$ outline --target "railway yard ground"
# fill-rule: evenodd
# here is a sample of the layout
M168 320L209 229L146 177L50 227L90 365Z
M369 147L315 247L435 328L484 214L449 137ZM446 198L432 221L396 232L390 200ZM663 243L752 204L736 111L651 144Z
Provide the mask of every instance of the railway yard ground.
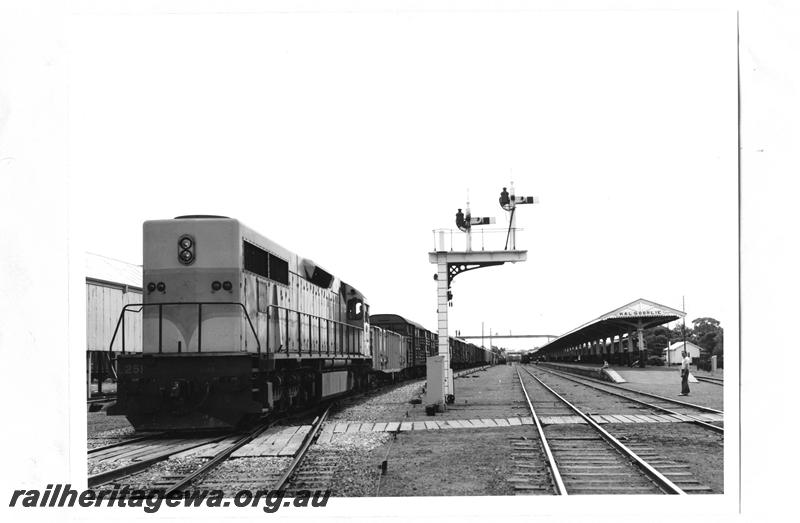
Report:
M689 494L723 493L722 385L710 382L691 383L691 396L681 398L679 373L675 368L614 369L627 380L618 390L576 375L569 379L537 365L500 365L466 373L455 380L455 403L433 416L426 415L422 380L406 382L349 398L335 404L286 484L288 489L330 489L332 496L459 496L552 495L558 492L552 470L547 466L540 437L523 390L524 383L569 492L573 494L644 493L655 489L650 479L632 478L619 461L619 451L599 448L604 441L592 433L593 428L535 380L534 375ZM125 443L138 436L123 417L109 417L102 411L88 413L88 474L92 476L159 453L167 457L152 466L109 483L139 488L162 487L199 468L236 437L190 441L169 439ZM189 484L199 487L223 489L228 495L239 489L269 489L301 449L306 434L313 432L313 413L273 425L233 453L218 468ZM627 392L633 389L709 408L705 411ZM662 410L603 392L607 389L659 405ZM113 443L123 443L114 450L90 451Z

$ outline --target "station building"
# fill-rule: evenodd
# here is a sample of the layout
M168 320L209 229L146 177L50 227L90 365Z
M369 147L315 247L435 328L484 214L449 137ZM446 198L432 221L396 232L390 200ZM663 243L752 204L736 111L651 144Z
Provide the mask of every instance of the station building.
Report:
M684 349L684 341L676 342L669 345L669 347L663 350L663 356L666 365L677 365L681 364L683 358L682 353ZM686 350L689 352L689 356L694 363L700 356L702 348L691 342L687 341L685 344Z

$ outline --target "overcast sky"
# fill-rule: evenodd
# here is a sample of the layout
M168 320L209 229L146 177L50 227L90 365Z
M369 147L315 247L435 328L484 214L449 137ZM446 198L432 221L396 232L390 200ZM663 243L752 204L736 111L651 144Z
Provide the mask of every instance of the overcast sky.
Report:
M218 214L234 217L300 255L312 259L366 293L373 313L394 312L435 329L436 288L427 253L433 249L433 228L454 228L454 213L470 199L473 216L496 216L498 228L506 225L506 214L497 203L500 190L513 178L519 195L539 196L541 203L518 209L518 248L528 250L528 262L467 272L454 280L450 327L466 334L497 332L560 334L639 297L680 309L683 295L689 320L708 315L735 329L737 310L737 82L735 13L719 11L545 11L501 13L325 13L74 17L70 33L70 168L79 190L73 236L87 251L141 264L142 221L186 214ZM535 341L500 342L507 347L532 348Z

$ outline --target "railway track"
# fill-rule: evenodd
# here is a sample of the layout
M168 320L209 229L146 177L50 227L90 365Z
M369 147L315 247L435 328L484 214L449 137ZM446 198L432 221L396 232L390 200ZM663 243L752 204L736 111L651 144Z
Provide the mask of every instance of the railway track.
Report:
M666 414L679 420L689 422L716 433L724 434L724 427L714 423L721 423L720 417L724 415L723 411L711 408L628 388L581 376L575 376L550 369L540 367L536 367L537 372L543 372L599 391L651 409L656 412Z
M127 463L89 476L88 481L88 487L93 488L118 481L124 478L140 472L177 454L206 444L219 442L231 436L222 436L202 438L170 438L166 439L146 437L111 445L91 451L89 455L90 466L103 466L104 462L122 462ZM159 445L154 445L157 441Z
M684 495L689 491L706 492L710 489L699 484L681 463L676 463L645 444L624 444L592 419L523 367L528 377L527 381L517 368L517 373L539 437L516 446L523 452L512 453L520 472L529 467L530 473L527 477L518 473L515 490L565 495L584 494L663 494ZM577 416L581 421L573 424L549 425L542 423L540 415L559 416ZM544 461L546 468L540 466Z
M142 442L154 440L166 436L166 433L155 433L121 440L120 441L103 446L94 448L87 451L90 461L94 456L98 456L100 452L106 451L110 449Z
M695 378L699 381L701 381L711 383L722 386L724 385L724 381L723 378L719 378L708 376L695 376Z
M88 487L93 488L109 484L117 484L123 479L146 470L154 465L177 455L205 445L216 444L213 456L202 465L189 473L181 475L163 475L152 481L151 488L163 489L167 494L180 491L196 483L201 488L218 488L237 483L237 478L227 478L222 484L214 479L213 472L235 452L254 440L284 419L279 419L264 423L245 433L204 438L164 438L160 435L148 436L114 444L90 451L89 458L91 462L98 463L106 460L127 461L126 464L88 477ZM284 470L265 474L259 477L247 473L246 478L239 478L240 482L261 484L265 490L286 490L287 486L294 486L289 480L299 471L299 467L327 417L332 406L328 406L324 413L315 419L311 429L305 436L299 450L291 457L282 459L291 461ZM152 444L157 441L161 444L155 450Z
M108 394L110 395L94 396L96 397L87 398L87 404L104 403L113 402L111 401L116 401L118 395L114 394Z
M511 443L512 447L511 457L514 462L514 475L507 480L514 484L515 494L547 494L566 495L566 489L555 461L538 414L544 410L551 411L555 406L537 401L538 410L534 407L534 403L527 390L518 369L516 369L516 379L522 390L528 411L531 415L537 434L537 438L522 437Z
M221 452L204 465L202 469L180 478L171 476L163 478L158 486L166 489L167 493L178 491L192 484L199 489L214 489L229 490L233 485L249 486L254 490L279 491L291 494L302 488L307 490L316 489L323 490L328 487L336 468L326 475L327 470L318 470L308 466L306 457L330 412L332 405L328 405L322 413L314 419L310 429L305 435L298 449L291 456L274 458L265 458L274 460L273 467L263 467L256 476L250 471L239 473L226 472L223 477L217 477L212 471L244 445L238 445ZM306 470L303 477L316 480L313 487L298 483L295 479L302 470ZM280 466L287 461L286 467Z
M277 480L272 490L295 492L300 489L311 490L309 489L324 490L328 488L339 462L333 463L326 460L310 460L303 464L307 454L329 414L331 407L329 406L315 421L299 450L290 464Z
M115 402L117 398L116 394L112 394L108 395L100 396L89 398L87 400L87 408L89 412L96 412L102 410L107 404Z

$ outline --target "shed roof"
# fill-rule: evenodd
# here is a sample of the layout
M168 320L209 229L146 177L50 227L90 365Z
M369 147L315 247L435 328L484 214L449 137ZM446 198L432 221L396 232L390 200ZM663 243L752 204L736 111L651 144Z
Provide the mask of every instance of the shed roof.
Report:
M620 335L638 327L649 328L676 320L685 316L684 312L641 298L607 313L578 327L543 346L538 350L546 352L562 349L603 338Z
M672 351L680 349L683 347L684 343L683 341L678 341L669 345L669 347L663 350L668 350ZM692 347L696 348L702 351L702 347L699 346L690 341L686 340L686 346L691 348Z
M383 323L391 322L398 323L406 323L411 325L419 329L424 330L428 330L421 325L396 314L370 314L370 320L376 324Z
M111 284L133 287L140 289L142 288L142 266L129 263L92 253L85 253L85 273L87 281L91 280Z

